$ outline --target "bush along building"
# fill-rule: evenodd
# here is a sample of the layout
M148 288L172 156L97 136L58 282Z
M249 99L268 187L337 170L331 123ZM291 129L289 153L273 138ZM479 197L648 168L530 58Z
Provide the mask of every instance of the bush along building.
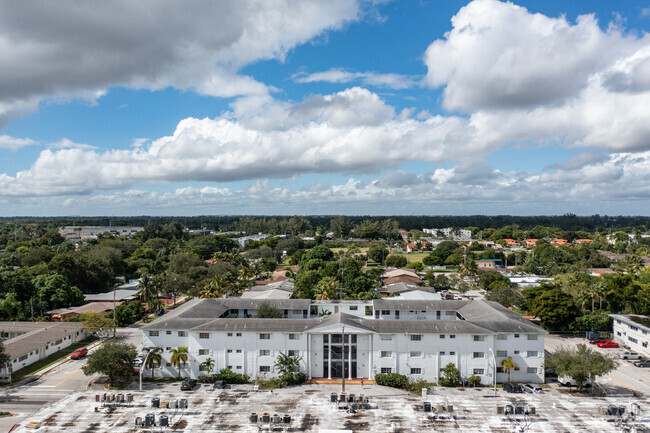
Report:
M188 361L179 367L181 376L196 378L205 372L200 365L208 358L213 358L215 373L225 368L254 377L262 375L269 379L278 373L274 365L279 353L300 357L300 370L310 378L373 378L378 373L396 373L437 382L446 364L453 363L460 370L463 380L477 375L483 384L492 384L496 372L496 382L508 381L508 372L503 370L502 361L510 357L518 367L510 370L510 381L544 382L544 330L494 302L474 300L403 300L392 298L368 301L314 301L298 299L275 300L236 299L205 299L191 301L143 328L143 347L162 347L162 365L153 372L159 376L178 376L179 370L171 362L172 353L178 347L187 347ZM280 311L282 318L254 318L259 307L268 308L268 303Z

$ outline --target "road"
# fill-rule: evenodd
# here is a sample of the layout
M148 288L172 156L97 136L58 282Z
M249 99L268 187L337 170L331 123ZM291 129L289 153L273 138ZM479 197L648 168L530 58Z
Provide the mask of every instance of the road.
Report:
M597 383L601 385L609 395L628 395L633 392L650 396L650 368L638 368L633 366L633 361L621 360L618 368L607 375L602 376L597 379ZM545 339L545 348L547 352L551 352L556 349L562 346L567 347L574 347L580 344L586 344L591 348L599 352L616 356L620 353L626 351L626 349L610 349L598 348L597 346L588 344L587 340L583 338L573 338L559 337L555 335L547 335Z
M86 364L86 360L72 360L68 359L40 377L35 381L25 385L17 387L0 389L0 411L13 412L14 416L0 418L0 433L6 432L15 424L21 421L44 405L61 399L77 391L85 391L91 378L85 375L80 369ZM142 340L141 335L141 325L133 325L127 328L119 329L117 335L119 341L133 344L140 349Z

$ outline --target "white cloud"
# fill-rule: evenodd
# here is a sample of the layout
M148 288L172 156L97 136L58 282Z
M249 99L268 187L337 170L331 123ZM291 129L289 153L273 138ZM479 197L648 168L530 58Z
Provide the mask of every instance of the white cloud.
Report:
M157 90L170 86L182 89L190 89L208 95L228 97L254 93L267 93L267 87L253 78L236 74L240 68L255 61L270 59L283 60L289 50L329 30L339 29L346 23L360 18L366 9L374 6L361 0L307 0L298 2L255 0L178 2L170 0L156 1L144 7L139 2L124 1L108 4L86 3L65 0L54 3L15 2L4 6L0 19L0 108L0 127L18 113L35 109L41 98L79 97L92 99L92 95L101 95L103 87L122 86Z
M30 139L22 138L18 138L7 135L0 135L0 149L5 149L14 151L26 146L34 145L37 143Z
M396 89L404 89L419 85L419 79L415 77L392 73L360 72L350 72L343 69L334 68L330 70L308 74L303 72L293 75L294 82L303 83L321 82L342 83L358 82L364 85Z
M66 138L64 138L57 142L48 144L48 147L56 149L96 149L99 147L91 145L80 143L76 143Z
M579 94L593 76L612 67L616 62L631 56L650 44L650 36L645 35L641 38L623 34L615 25L602 32L594 15L579 16L575 24L568 22L564 16L554 18L528 12L524 7L495 0L476 0L463 7L452 19L453 29L428 47L425 57L428 72L425 82L434 87L444 86L444 105L449 109L457 109L470 112L476 110L502 108L522 108L561 103Z

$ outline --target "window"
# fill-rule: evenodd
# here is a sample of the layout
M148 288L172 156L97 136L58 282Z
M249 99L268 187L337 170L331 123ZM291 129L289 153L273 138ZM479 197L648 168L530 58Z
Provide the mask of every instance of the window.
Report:
M630 325L628 325L630 329L634 331L638 331L638 327Z
M349 306L349 311L356 311L358 310L358 306Z
M446 355L446 352L444 351L440 351L440 355L442 356Z
M507 357L507 351L503 350L497 350L496 352L496 356L499 357Z
M473 352L472 358L484 358L485 356L484 352Z
M210 355L210 350L208 349L199 349L199 355Z
M412 358L417 358L422 357L422 352L418 351L411 351L409 355Z
M299 350L289 350L288 352L288 356L292 357L296 357L299 356Z
M199 333L199 339L208 339L209 337L209 333Z
M365 309L365 315L368 316L372 316L373 314L373 307L371 306L366 306Z
M152 337L158 337L159 335L159 331L149 331L149 336Z
M236 353L242 353L242 349L238 349L237 348Z
M381 315L390 315L390 310L381 310Z
M227 349L227 353L232 353L232 349Z
M205 371L208 369L206 369L204 364L202 362L199 366L199 371Z
M527 351L527 357L532 358L534 358L538 356L538 352L536 351Z
M499 373L504 373L503 367L497 367L496 372Z
M178 331L178 337L185 337L187 336L187 332L185 331Z
M381 334L380 336L380 340L383 341L391 341L392 339L392 334Z
M172 349L172 347L166 347L166 349L169 353Z
M392 357L392 352L390 351L381 351L380 357L384 358L388 358Z
M450 350L449 355L454 356L456 355L455 351L451 351Z
M271 367L269 366L260 366L259 368L259 372L264 373L269 373L271 371Z
M172 333L172 331L171 330L167 330L166 333L166 335L171 335Z
M642 345L645 349L646 348L648 347L648 342L646 341L647 342L643 342Z
M483 341L485 340L485 336L481 335L474 335L473 337L473 341L477 342L479 341Z
M445 339L445 335L443 334L441 334L440 337L440 339Z
M270 334L268 333L262 333L258 335L261 340L269 340L270 338Z
M232 337L234 335L232 334L234 333L231 332L227 333L228 338L229 337Z
M527 369L527 373L530 374L536 374L537 372L537 368L535 367L528 367Z
M519 334L514 334L514 338L519 338Z
M621 332L618 332L617 330L617 336L621 336Z
M483 375L485 374L485 370L482 368L476 368L474 369L473 370L473 375Z
M448 337L451 339L455 339L455 335L453 334L452 334Z
M300 334L291 333L293 334L289 334L289 340L299 340L300 338Z
M170 361L169 363L168 361L166 364L167 367L170 367L171 365Z
M532 341L534 341L538 339L538 335L536 334L528 334L527 336L527 340Z
M422 369L420 368L411 368L410 370L410 374L413 375L421 375L422 373Z
M259 352L259 356L271 356L271 351L269 350L260 350Z
M25 355L21 356L18 360L19 362L22 361L26 360L28 357L28 355Z
M241 337L242 335L242 333L236 333L237 338L238 337Z
M388 367L382 367L381 369L381 373L384 374L388 374L392 373L392 368Z
M632 337L629 337L628 335L628 340L631 342L636 344L637 342L638 344L638 340Z
M421 341L422 339L422 335L420 334L414 334L410 335L410 340L413 341Z
M519 350L515 350L514 353L516 355L520 354L520 351Z
M497 340L507 340L507 334L498 334L497 336Z

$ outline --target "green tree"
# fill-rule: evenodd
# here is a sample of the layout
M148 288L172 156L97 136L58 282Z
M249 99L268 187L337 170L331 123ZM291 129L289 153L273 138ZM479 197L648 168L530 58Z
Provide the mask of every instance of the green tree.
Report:
M524 298L518 290L507 285L508 286L501 286L491 289L486 296L486 300L497 302L506 307L510 307L513 306L518 308L522 306L524 302Z
M532 302L532 307L529 312L540 318L540 322L541 326L548 330L559 331L569 330L569 326L580 314L571 296L557 288L552 288L549 290L544 290L536 296Z
M83 325L86 330L94 335L101 333L106 332L114 328L114 323L113 319L108 317L105 313L101 312L88 312L80 315L79 320Z
M406 256L402 255L390 254L385 260L385 265L388 267L403 268L407 265L407 260Z
M4 366L10 359L9 355L6 353L4 345L2 341L0 341L0 365Z
M179 346L179 347L171 349L171 353L170 362L172 366L178 369L178 377L181 378L181 367L185 366L187 362L189 357L188 355L188 351L187 347Z
M164 349L160 347L145 347L142 352L147 352L151 351L146 360L145 367L151 369L151 376L153 380L154 374L155 368L160 367L162 363L162 357L161 353Z
M211 357L207 357L205 361L200 364L201 368L205 371L208 371L208 374L212 374L211 373L214 367L214 361Z
M457 367L456 367L454 363L448 363L443 369L443 374L439 379L439 383L441 386L452 387L459 385L461 380L461 374Z
M510 379L511 370L515 369L515 371L518 367L518 365L513 361L511 357L508 357L508 358L501 361L501 364L503 369L508 375L508 381L509 383Z
M82 369L85 375L90 375L95 373L99 373L108 376L110 384L114 384L115 379L120 378L128 378L132 376L134 365L134 359L137 354L135 346L131 344L109 342L104 344L95 351L88 355L88 359L86 364Z
M383 266L385 258L388 257L389 253L388 249L386 248L384 244L380 243L373 243L369 248L367 252L368 258L373 261L379 263Z
M618 361L614 358L594 350L584 344L578 344L575 349L562 347L551 353L545 363L545 367L550 368L555 368L558 375L567 375L573 378L580 388L587 377L594 383L596 377L607 373L615 369L618 365Z
M277 357L275 362L275 366L279 373L279 378L283 385L290 385L295 383L295 379L294 377L295 373L299 371L299 369L301 358L300 356L291 356L287 354L280 352Z
M277 307L273 305L268 302L262 302L258 307L254 317L257 318L282 318L284 315L283 311Z

